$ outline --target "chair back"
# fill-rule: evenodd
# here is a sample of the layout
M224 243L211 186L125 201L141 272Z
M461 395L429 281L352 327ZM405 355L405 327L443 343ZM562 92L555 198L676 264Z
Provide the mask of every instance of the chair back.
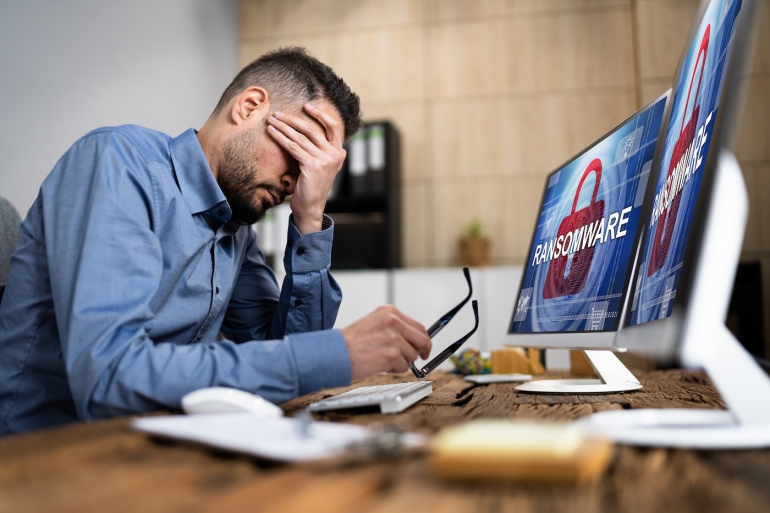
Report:
M17 211L14 207L7 199L0 197L0 301L4 291L7 278L9 272L11 256L20 237L20 229L21 219Z

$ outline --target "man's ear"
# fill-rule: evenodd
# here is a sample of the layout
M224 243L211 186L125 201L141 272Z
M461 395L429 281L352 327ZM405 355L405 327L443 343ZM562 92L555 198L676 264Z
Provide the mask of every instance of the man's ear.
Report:
M268 93L263 87L253 86L246 89L236 97L230 111L231 121L236 125L240 125L243 123L252 123L255 121L261 121L270 112L269 107L269 97Z

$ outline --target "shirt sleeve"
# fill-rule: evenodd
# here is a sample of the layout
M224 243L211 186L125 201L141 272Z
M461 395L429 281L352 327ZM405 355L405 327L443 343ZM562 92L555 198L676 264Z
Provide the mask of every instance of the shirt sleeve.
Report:
M322 387L350 383L348 352L341 332L334 330L283 336L283 332L273 340L253 341L240 344L230 341L192 344L156 343L151 337L155 319L151 301L158 290L164 265L160 242L151 228L159 217L154 210L152 168L117 133L103 132L84 138L58 162L57 183L48 183L48 204L44 206L46 249L50 270L51 291L68 380L79 418L88 419L179 407L182 395L208 386L228 386L254 392L276 403ZM327 371L314 371L330 363Z
M338 386L349 383L351 374L347 346L339 330L332 330L342 298L341 289L329 271L334 228L332 219L325 215L322 231L301 235L290 216L284 262L286 275L279 293L273 271L267 266L255 232L251 229L249 246L231 297L221 331L230 340L240 343L255 340L287 338L296 346L302 346L296 353L301 394L327 386Z
M333 222L328 216L324 216L324 230L302 236L290 217L288 229L287 244L283 261L286 273L280 293L272 270L267 266L255 232L251 229L249 242L244 261L233 289L221 331L230 339L237 342L262 339L279 338L289 334L332 329L342 298L341 290L329 271L334 227Z

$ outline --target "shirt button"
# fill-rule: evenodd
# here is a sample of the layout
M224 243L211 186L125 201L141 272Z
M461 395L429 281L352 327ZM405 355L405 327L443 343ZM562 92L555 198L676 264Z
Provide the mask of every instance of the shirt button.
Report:
M217 211L217 215L222 216L224 215L224 210L222 209L218 209Z
M300 247L299 249L298 247L297 254L299 255L303 255L305 251L305 249L304 247Z
M216 294L219 294L219 287L216 287L215 292L216 290Z
M302 303L303 302L299 299L296 299L294 302L294 306L297 307L299 307Z

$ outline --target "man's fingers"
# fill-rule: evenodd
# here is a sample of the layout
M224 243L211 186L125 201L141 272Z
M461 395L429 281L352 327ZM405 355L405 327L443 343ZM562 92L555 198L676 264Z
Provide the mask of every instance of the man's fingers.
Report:
M286 139L291 141L304 151L309 155L317 157L324 153L304 134L298 131L282 120L280 120L273 116L268 117L269 127L274 129L269 131L273 133L277 132L283 135Z
M282 132L271 125L268 128L268 132L278 144L282 147L296 160L301 164L307 161L310 156L299 144L291 140Z
M405 342L415 349L413 350L425 359L429 356L432 345L431 341L424 328L418 322L416 327L407 321L411 319L394 309L397 315L398 321L398 329ZM416 357L409 360L414 361Z
M326 151L331 147L325 135L323 126L319 126L315 123L305 118L291 114L286 114L282 112L276 112L273 116L269 117L268 121L274 124L277 128L281 129L280 123L282 123L291 128L298 136L302 136L316 147ZM276 119L279 123L272 122Z
M392 372L395 373L402 373L406 372L409 368L407 363L402 361L397 363L392 367Z
M394 330L424 358L429 356L432 345L431 341L424 327L418 322L402 313L399 309L390 305L386 305L378 309L377 314L387 326Z
M317 120L323 125L326 131L326 137L329 143L338 148L341 148L343 139L342 126L329 114L323 110L309 103L305 105L306 112Z
M395 307L388 307L387 311L389 315L394 315L401 324L400 331L402 335L417 351L423 358L428 358L432 347L432 343L423 325L414 319L404 314Z
M359 379L377 372L404 372L409 369L407 365L420 357L427 359L430 355L432 343L423 326L405 315L392 305L385 305L341 330L348 345L354 379Z
M426 329L423 324L413 318L406 315L399 311L399 313L404 321L405 322L412 327L417 330L423 332L427 334Z
M420 355L423 359L427 359L430 355L432 348L432 342L430 338L424 330L419 333L419 338L416 339L414 344L418 351Z
M401 355L407 363L416 361L419 356L418 350L410 343L406 340L401 340L400 345L399 343Z
M390 315L394 315L407 324L416 329L423 332L427 332L426 331L425 327L418 321L408 316L402 312L397 308L391 305L385 305L379 308L379 310L384 313Z

